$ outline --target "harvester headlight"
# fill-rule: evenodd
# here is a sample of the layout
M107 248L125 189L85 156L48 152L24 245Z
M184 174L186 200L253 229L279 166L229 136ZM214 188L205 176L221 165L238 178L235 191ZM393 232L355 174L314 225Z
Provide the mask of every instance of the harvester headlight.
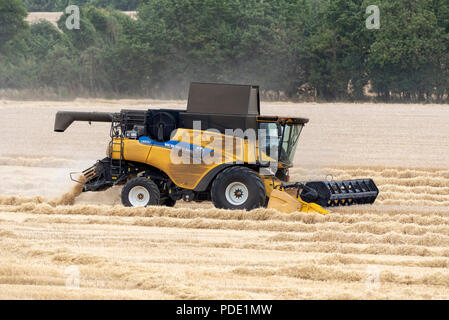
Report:
M125 135L126 135L126 138L131 139L137 139L137 131L133 130L129 130L131 131L127 131Z

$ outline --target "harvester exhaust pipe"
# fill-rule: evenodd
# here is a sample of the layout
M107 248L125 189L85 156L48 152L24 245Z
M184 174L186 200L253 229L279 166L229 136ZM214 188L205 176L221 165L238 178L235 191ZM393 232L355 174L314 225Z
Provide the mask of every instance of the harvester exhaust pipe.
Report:
M113 113L99 112L76 112L64 111L60 111L56 114L54 130L56 132L63 132L75 121L101 122L112 122L114 117Z

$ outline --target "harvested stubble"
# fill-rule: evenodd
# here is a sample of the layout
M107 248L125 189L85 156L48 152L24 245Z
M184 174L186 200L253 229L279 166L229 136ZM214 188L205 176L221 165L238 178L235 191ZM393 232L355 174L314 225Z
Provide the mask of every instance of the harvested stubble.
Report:
M77 123L64 136L51 134L51 115L58 109L115 111L123 107L123 101L78 101L73 102L45 103L39 106L26 102L4 102L0 106L5 116L0 121L6 135L0 147L10 153L0 156L0 195L0 272L0 298L161 298L189 299L194 298L275 298L298 299L328 298L332 299L449 298L449 190L448 147L440 142L442 136L449 136L446 121L449 111L438 106L394 106L395 112L389 114L390 106L312 105L275 104L263 107L268 114L282 108L289 114L310 115L312 122L304 131L297 156L297 166L290 172L293 180L324 179L328 174L337 179L372 177L382 191L374 206L339 208L327 216L299 213L288 215L261 208L250 212L217 210L208 203L188 205L179 202L176 207L126 208L120 206L120 189L112 189L102 194L82 194L79 184L62 196L60 191L67 178L66 172L59 177L61 168L76 166L80 170L102 155L99 145L106 145L107 127L88 127ZM409 139L419 126L411 111L423 113L433 124L425 145L420 137ZM80 272L80 290L66 289L66 267L76 265ZM28 129L27 143L20 144L14 142L17 123ZM184 102L150 101L156 107L182 107ZM28 113L30 122L5 121ZM345 130L352 124L358 128L357 140ZM387 131L389 144L376 127L396 129ZM149 102L126 101L134 107L141 108ZM419 146L420 152L413 157L406 153ZM351 159L339 153L350 148ZM380 279L377 286L369 279ZM37 133L48 132L44 139ZM396 151L402 145L406 150Z

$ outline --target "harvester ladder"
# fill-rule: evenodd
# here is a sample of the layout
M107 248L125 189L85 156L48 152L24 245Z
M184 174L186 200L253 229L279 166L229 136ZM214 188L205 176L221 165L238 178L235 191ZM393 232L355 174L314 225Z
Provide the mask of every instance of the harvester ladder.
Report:
M116 180L122 173L122 162L124 158L123 152L124 148L124 133L122 129L122 126L120 122L114 121L111 128L111 160L110 167L112 180ZM115 154L119 153L118 159L114 158L114 154ZM118 148L115 147L118 146Z

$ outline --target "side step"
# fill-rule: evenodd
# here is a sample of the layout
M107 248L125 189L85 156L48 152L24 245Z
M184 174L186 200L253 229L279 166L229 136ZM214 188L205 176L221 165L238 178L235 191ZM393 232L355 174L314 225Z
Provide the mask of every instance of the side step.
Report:
M351 205L370 204L374 203L379 193L379 190L372 179L359 179L355 180L335 181L315 181L306 183L305 186L317 191L318 195L318 199L312 201L324 207L349 206Z

